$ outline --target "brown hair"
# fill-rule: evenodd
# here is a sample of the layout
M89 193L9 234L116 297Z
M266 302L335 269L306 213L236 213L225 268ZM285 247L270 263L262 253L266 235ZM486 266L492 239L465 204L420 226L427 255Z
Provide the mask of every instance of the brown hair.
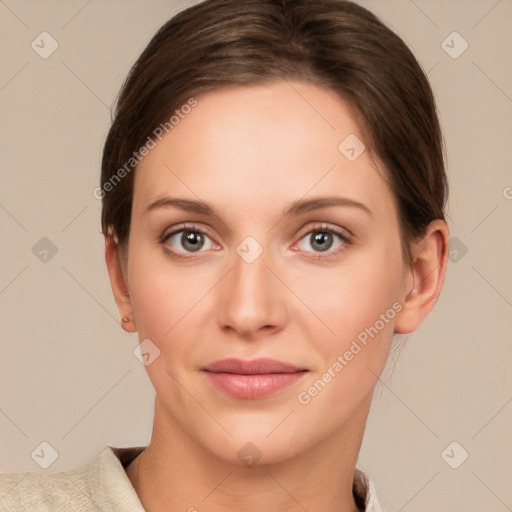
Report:
M443 154L444 147L433 94L426 75L405 43L368 10L350 1L335 0L207 0L181 11L159 29L130 70L118 97L112 124L104 146L101 177L102 229L105 236L116 235L122 254L126 249L129 234L135 167L134 151L141 147L158 126L166 122L173 111L199 93L228 86L263 83L280 79L299 79L335 91L354 111L365 134L367 149L381 160L388 174L387 178L398 208L403 258L411 264L410 244L435 219L443 219L448 190Z

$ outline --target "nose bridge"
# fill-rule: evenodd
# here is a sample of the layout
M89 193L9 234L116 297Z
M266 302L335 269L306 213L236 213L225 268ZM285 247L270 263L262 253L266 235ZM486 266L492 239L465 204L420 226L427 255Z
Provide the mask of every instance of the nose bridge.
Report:
M270 251L266 250L254 237L247 237L237 247L233 257L233 264L232 269L227 276L221 291L223 295L218 313L220 323L224 328L228 326L242 333L249 334L254 333L262 327L275 326L280 322L279 316L281 309L279 302L282 295L277 288L280 285L266 265L273 266L269 259Z

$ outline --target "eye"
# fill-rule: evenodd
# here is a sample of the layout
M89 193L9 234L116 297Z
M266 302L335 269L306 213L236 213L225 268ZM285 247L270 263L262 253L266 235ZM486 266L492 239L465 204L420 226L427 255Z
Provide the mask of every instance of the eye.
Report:
M206 250L213 248L215 245L211 240L206 233L196 226L190 226L183 226L165 235L162 240L168 251L173 257L180 258L188 257L187 256L183 256L179 253L195 253L200 252L206 246ZM169 245L172 249L168 248ZM179 250L176 249L177 246Z
M341 231L326 225L322 225L310 230L300 241L304 240L313 248L313 252L319 254L319 257L324 257L320 254L326 253L330 256L340 253L353 243L351 236ZM340 241L336 247L331 251L337 237ZM301 246L300 250L311 252Z
M162 239L165 249L171 257L178 259L183 259L188 258L187 254L200 253L202 249L206 250L218 247L202 229L194 225L183 225L169 233L165 234ZM326 225L316 227L308 232L301 238L301 242L304 240L312 246L314 251L309 251L300 244L299 250L307 252L311 252L315 253L317 258L321 258L336 255L347 249L351 245L353 244L352 235ZM338 245L331 249L336 242L336 238L338 238ZM322 253L326 253L325 257Z

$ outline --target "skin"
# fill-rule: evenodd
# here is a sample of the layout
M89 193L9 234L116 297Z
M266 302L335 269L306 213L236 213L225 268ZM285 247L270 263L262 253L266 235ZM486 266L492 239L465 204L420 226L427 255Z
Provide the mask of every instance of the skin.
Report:
M266 511L358 511L351 492L354 472L375 385L386 363L393 333L410 333L418 327L434 306L444 283L449 229L443 221L435 220L412 246L414 262L410 268L402 260L396 203L384 177L386 172L368 150L351 162L337 148L350 133L366 141L350 108L334 92L303 82L278 81L271 84L229 88L197 95L198 105L144 157L136 172L127 261L120 257L115 238L106 237L106 260L113 290L125 330L139 333L139 340L151 339L161 353L146 369L156 392L152 439L145 451L126 470L146 511L224 510ZM261 400L235 399L217 390L200 370L206 364L228 357L247 359L270 357L308 369L299 382ZM298 394L313 385L364 330L375 324L396 303L402 308L307 405L299 402ZM333 206L294 215L282 214L293 201L328 196L346 197L366 205L371 214L357 207ZM147 205L166 196L206 201L218 215L183 211L171 205L146 212ZM162 237L187 222L206 233L197 253L182 243L181 233L163 242ZM235 250L248 235L254 238L264 251L253 263L247 263ZM313 237L323 224L352 235L352 245L333 234L320 250ZM236 454L249 441L262 453L256 465L246 466ZM182 260L172 259L165 247L186 257Z

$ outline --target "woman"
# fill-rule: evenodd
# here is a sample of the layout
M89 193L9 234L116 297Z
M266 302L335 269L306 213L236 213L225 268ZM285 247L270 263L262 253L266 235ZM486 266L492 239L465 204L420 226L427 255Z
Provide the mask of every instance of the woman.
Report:
M8 510L163 510L336 511L382 511L372 480L356 466L375 384L385 365L394 333L413 333L432 309L441 291L446 269L448 234L444 213L448 187L443 163L442 138L431 88L420 66L401 39L364 8L346 1L208 0L180 12L158 31L133 67L121 91L103 155L101 185L94 193L103 200L102 225L106 243L106 262L123 329L139 334L141 357L156 392L153 431L148 447L116 448L109 446L81 469L53 474L9 474L0 477L0 506Z

